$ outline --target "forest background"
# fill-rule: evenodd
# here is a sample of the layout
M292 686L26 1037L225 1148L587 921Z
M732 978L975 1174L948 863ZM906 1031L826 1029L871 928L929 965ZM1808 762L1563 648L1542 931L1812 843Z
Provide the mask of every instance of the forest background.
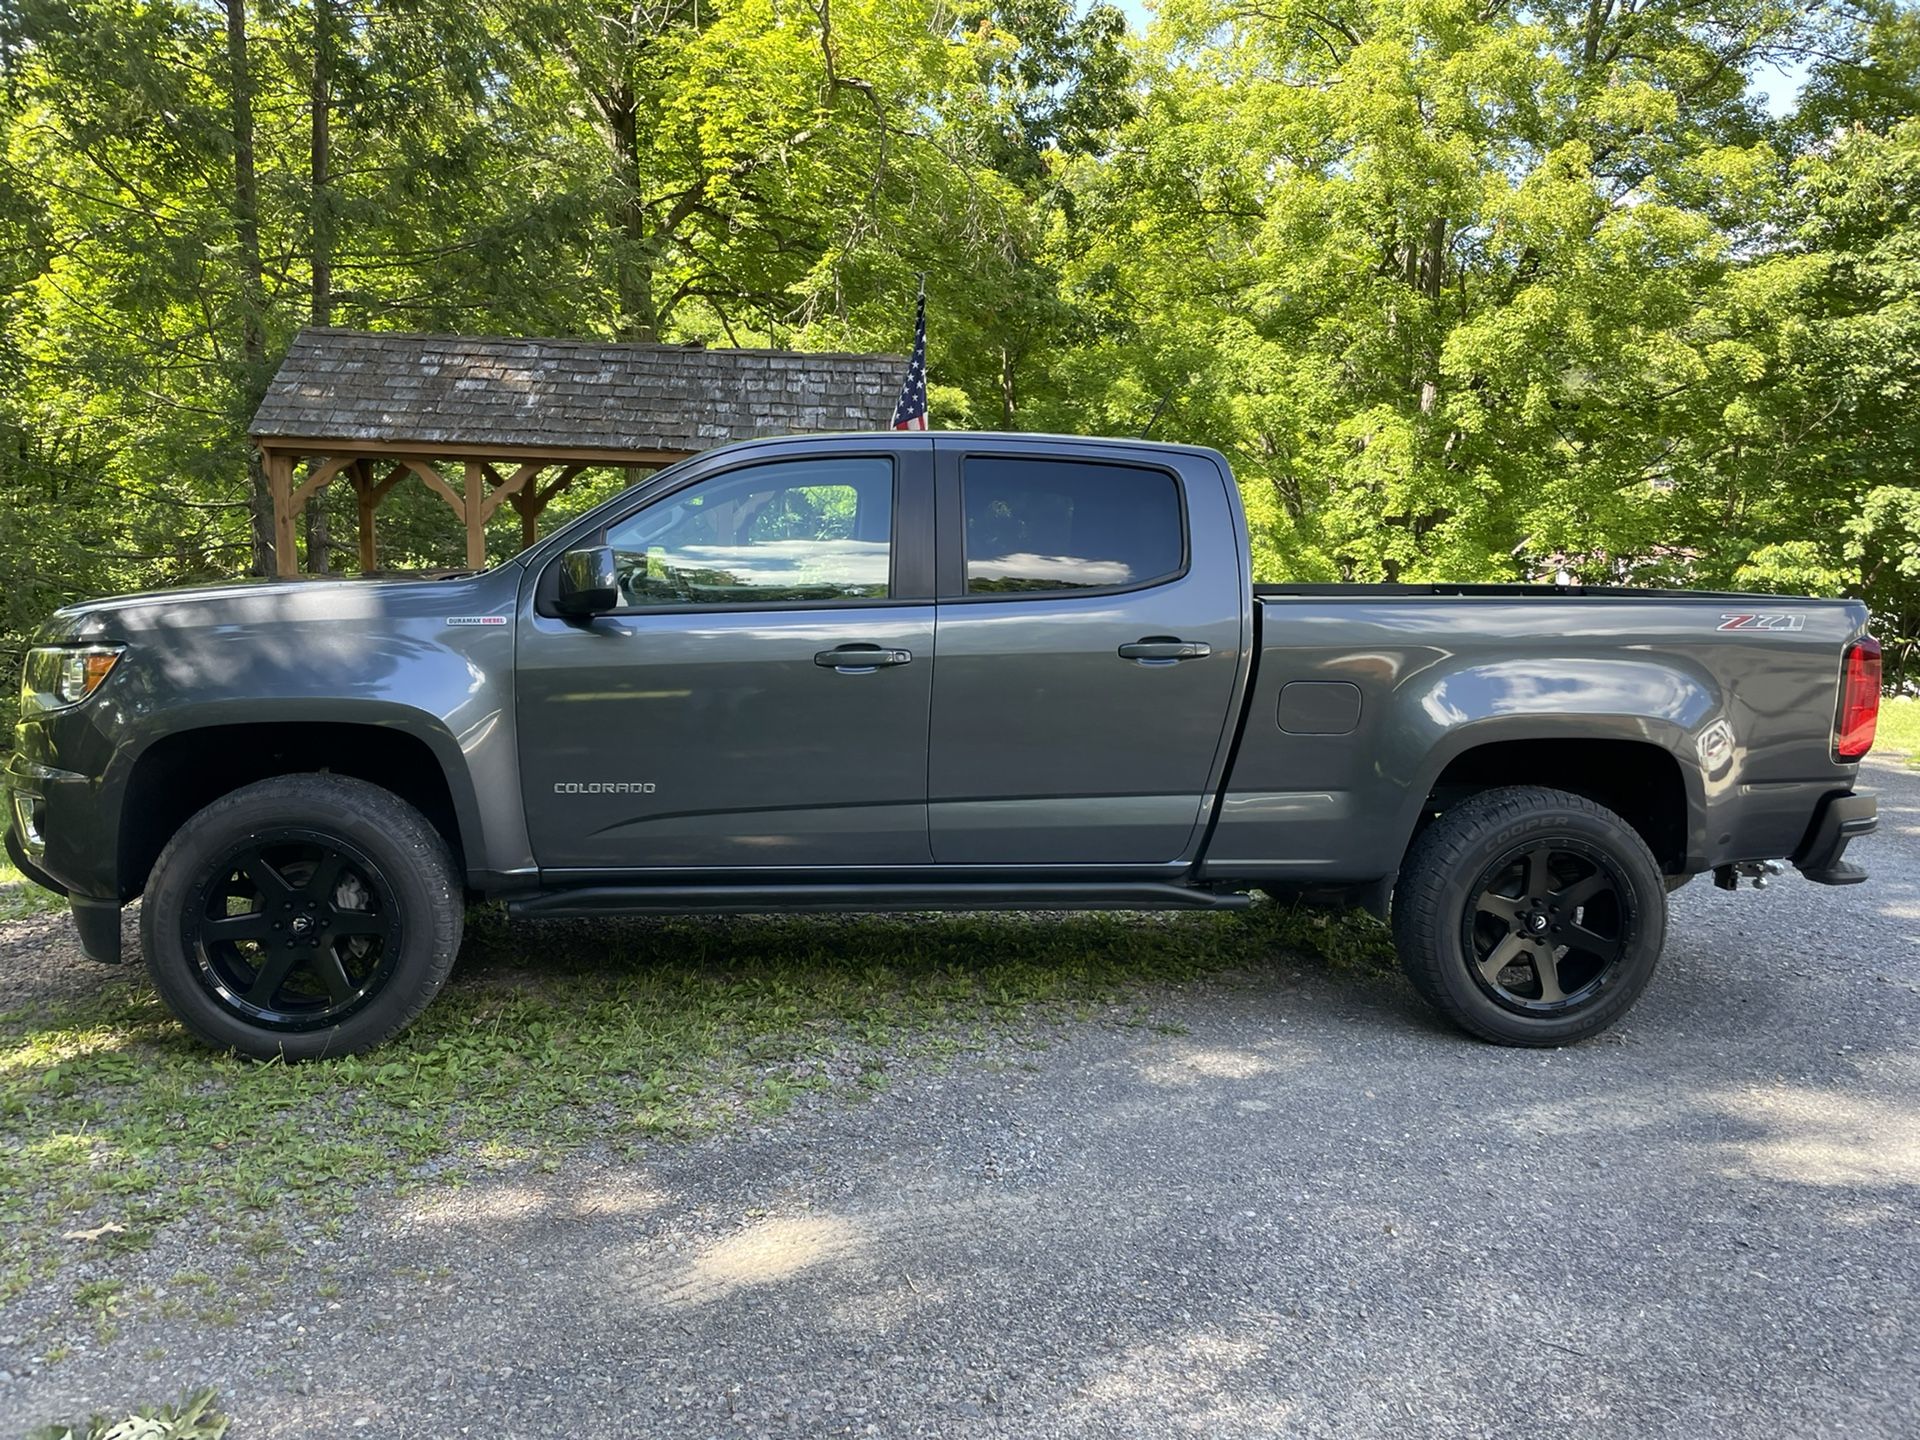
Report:
M1219 446L1240 473L1263 581L1569 579L1855 595L1872 607L1894 687L1920 678L1920 10L1884 0L1613 0L1517 5L1498 0L1167 0L1155 10L1033 0L0 0L0 660L7 668L48 610L81 596L270 571L261 477L245 428L288 342L301 325L904 352L917 275L926 274L933 425L1138 435ZM423 487L401 486L382 509L382 566L446 565L464 554L452 514ZM308 568L352 569L351 494L321 495L303 524ZM557 502L548 524L625 481L605 473Z

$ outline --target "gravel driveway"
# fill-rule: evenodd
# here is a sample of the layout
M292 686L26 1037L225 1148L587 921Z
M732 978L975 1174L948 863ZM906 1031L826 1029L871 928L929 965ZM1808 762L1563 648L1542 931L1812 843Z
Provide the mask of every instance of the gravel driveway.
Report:
M1431 1019L1397 981L1307 965L1156 994L1154 1029L1077 1023L1048 1044L919 1074L870 1104L822 1108L712 1141L654 1148L639 1166L590 1161L403 1201L371 1197L343 1267L229 1326L158 1320L132 1325L103 1349L0 1385L0 1415L26 1424L215 1383L240 1436L1242 1435L1914 1436L1920 1420L1920 773L1874 762L1884 827L1855 853L1874 873L1868 887L1829 891L1789 875L1765 893L1722 894L1700 880L1679 893L1664 970L1629 1021L1603 1040L1559 1053L1503 1051L1464 1040Z

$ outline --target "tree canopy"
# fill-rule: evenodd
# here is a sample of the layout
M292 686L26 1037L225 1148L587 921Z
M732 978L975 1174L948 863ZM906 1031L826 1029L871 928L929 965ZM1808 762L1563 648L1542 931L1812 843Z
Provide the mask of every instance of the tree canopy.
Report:
M928 277L933 424L1156 436L1219 446L1242 477L1262 580L1574 579L1847 593L1869 601L1897 676L1920 632L1920 16L1893 0L1587 0L1516 7L1499 0L1166 0L1140 34L1110 5L1050 0L552 0L497 6L416 0L0 0L0 572L0 641L11 653L49 608L79 595L268 570L263 481L244 428L289 338L301 324L901 351L918 274ZM395 494L387 549L396 562L443 563L461 550L433 497ZM351 564L329 496L306 517L310 564ZM1788 74L1805 77L1796 104L1766 103Z

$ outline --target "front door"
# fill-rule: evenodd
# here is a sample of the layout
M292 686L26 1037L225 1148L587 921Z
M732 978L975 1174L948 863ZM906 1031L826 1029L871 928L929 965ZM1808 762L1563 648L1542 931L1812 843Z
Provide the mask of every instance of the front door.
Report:
M1197 452L1147 459L1135 451L1087 449L1079 458L985 449L983 441L943 440L939 456L940 592L930 765L930 821L934 859L943 864L1162 865L1189 855L1224 759L1246 651L1244 562L1237 552L1240 521L1219 465Z
M740 464L661 495L604 527L604 542L616 552L622 606L584 623L533 612L525 618L517 663L522 774L534 854L542 869L711 868L754 870L927 863L926 750L935 636L929 577L915 578L903 555L930 555L930 540L902 533L931 525L930 440L901 437L860 453L843 446L804 458Z

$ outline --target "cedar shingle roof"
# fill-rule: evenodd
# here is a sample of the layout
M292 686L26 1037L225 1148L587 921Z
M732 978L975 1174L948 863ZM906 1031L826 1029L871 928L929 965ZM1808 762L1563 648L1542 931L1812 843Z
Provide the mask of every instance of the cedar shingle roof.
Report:
M471 445L648 451L695 451L754 436L785 433L885 429L889 422L905 362L901 357L608 343L568 339L517 339L306 328L296 336L249 429L255 439L337 440L366 444Z

